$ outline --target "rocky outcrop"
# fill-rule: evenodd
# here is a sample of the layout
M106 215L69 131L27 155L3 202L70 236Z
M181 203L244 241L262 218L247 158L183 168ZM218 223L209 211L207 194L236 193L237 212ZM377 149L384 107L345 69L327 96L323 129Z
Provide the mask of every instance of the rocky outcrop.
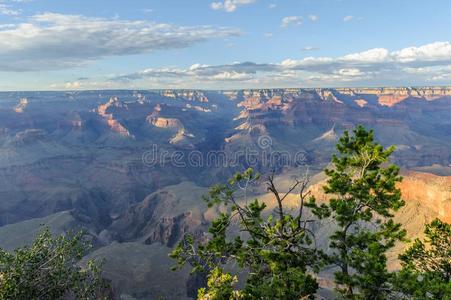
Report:
M402 171L403 180L396 186L401 190L402 198L406 203L414 204L414 206L420 206L428 210L444 221L449 223L451 220L451 176L440 176L429 173L425 173L405 170L406 171ZM325 194L324 193L322 188L325 183L323 180L310 187L311 192L319 199L323 201L331 197Z
M110 98L108 102L99 106L97 110L99 115L103 116L104 117L109 117L110 115L108 112L109 109L114 107L119 108L123 108L127 109L127 105L123 104L119 99L117 96L114 96Z
M282 97L280 96L273 96L273 97L269 99L266 103L269 107L277 107L282 106L283 102L282 101Z
M394 220L402 224L403 228L407 230L407 238L412 239L422 237L425 225L431 222L434 218L439 218L446 222L451 222L451 176L438 176L431 174L407 171L403 173L403 181L397 185L401 192L402 198L405 202L405 206L395 213ZM329 243L329 237L333 230L333 225L327 222L319 224L315 230L317 246L327 250ZM396 244L394 248L387 253L388 263L388 268L392 270L400 267L398 256L409 245L401 242ZM316 198L318 202L327 202L332 196L324 193L323 187L325 183L325 179L323 179L309 187L311 194ZM287 197L286 201L286 205L298 205L298 197L294 194L292 198Z
M157 127L162 128L172 128L179 129L183 128L183 126L179 120L174 118L169 118L159 117L153 118L155 117L148 117L147 120L147 122Z
M409 97L408 95L403 95L391 94L389 95L380 95L378 98L378 100L379 104L390 107L398 103L403 101Z
M169 139L169 143L175 146L186 149L194 149L194 146L191 141L194 135L186 131L185 127L179 119L175 118L170 118L162 117L161 114L164 106L157 104L152 113L147 116L146 122L154 126L159 128L176 130L177 131L175 135Z
M246 97L242 102L238 103L237 107L242 107L249 111L254 110L260 109L264 109L265 107L265 103L261 98L257 97Z
M27 129L27 130L17 133L14 137L12 141L14 145L21 146L26 145L34 143L39 142L39 141L44 142L49 139L47 134L44 130L38 129Z
M205 112L209 113L213 111L211 109L196 105L192 105L188 103L185 105L186 109L190 109L201 112ZM213 107L216 105L212 105Z
M344 103L341 101L337 99L339 98L337 98L332 90L324 89L317 89L316 91L319 97L322 101L333 101L339 103Z
M170 144L174 145L181 148L188 149L194 149L195 147L191 141L192 138L194 138L194 135L185 131L185 129L180 129L175 136L174 136L169 140Z
M110 128L113 131L124 137L133 137L130 133L118 120L114 119L113 113L109 113L109 109L113 107L120 108L127 108L127 106L120 101L118 97L111 97L107 103L100 105L97 109L98 114L105 119L107 124Z
M80 114L75 112L76 113L71 113L67 118L67 122L64 123L67 124L71 127L74 128L82 128L85 124Z
M368 102L366 100L362 99L357 99L353 101L360 107L364 107L366 106Z
M188 101L201 102L205 103L209 101L208 97L201 91L189 90L166 90L161 92L161 95L168 98L183 100Z
M391 106L408 98L411 97L430 101L445 97L451 97L451 87L402 87L398 88L347 88L325 89L277 89L245 90L241 93L237 92L222 92L231 99L242 101L238 105L250 109L261 109L264 104L277 104L277 106L297 98L310 99L316 99L324 101L331 101L339 103L343 103L342 96L353 97L361 97L354 100L362 100L366 101L365 97L372 96L377 96L380 105Z
M142 105L146 103L146 96L137 91L134 91L133 94L134 97L136 98L138 103Z
M186 233L196 233L201 234L200 230L206 223L203 213L205 206L199 201L204 190L198 188L190 183L183 183L176 186L165 188L149 195L141 202L131 207L118 218L110 227L110 231L121 241L141 240L147 244L152 244L158 242L171 247Z
M146 236L145 243L150 244L157 242L163 243L169 247L174 247L177 242L186 234L191 233L194 231L198 231L199 227L202 223L202 220L196 219L190 211L188 211L179 215L170 217L164 217L158 220L158 223L155 224Z
M380 105L388 106L392 106L407 99L411 97L425 100L429 101L451 96L451 87L400 87L398 88L355 88L335 89L340 93L353 96L356 95L375 95L378 97L378 101Z
M410 172L405 172L403 181L399 185L404 199L417 202L431 210L438 213L439 217L446 222L451 223L451 176L439 176L427 173Z
M238 91L222 91L222 95L223 95L227 98L232 101L238 100L238 99L240 96L240 92Z
M107 123L110 128L121 136L126 137L132 137L132 136L128 130L119 122L111 117L110 119L107 119Z
M248 110L242 110L239 115L234 118L234 120L246 119L249 118L249 114L250 115Z
M162 105L158 104L154 107L154 108L153 112L147 116L146 121L147 123L159 128L167 128L179 130L184 128L182 123L181 122L181 121L175 118L169 118L163 117L161 116L162 108L163 110Z
M27 98L21 98L18 104L14 107L14 111L17 113L23 113L26 107L28 106L29 102Z
M358 124L395 126L403 123L403 115L407 109L419 113L418 109L423 109L422 103L429 101L443 99L451 99L451 87L409 88L348 88L326 89L277 89L245 90L240 93L228 94L240 100L237 104L242 110L235 120L245 120L239 125L235 127L237 131L249 130L253 125L258 124L269 128L274 125L299 126L310 124L320 126L336 124L342 127L349 128ZM409 104L407 108L398 105L408 99L420 100ZM451 103L445 104L442 100L440 111L444 107L451 107ZM388 112L384 107L391 108Z
M313 142L317 142L316 143L325 141L326 142L330 142L334 143L338 141L339 138L335 131L335 126L332 126L334 127L330 130L326 132L319 137L313 140Z

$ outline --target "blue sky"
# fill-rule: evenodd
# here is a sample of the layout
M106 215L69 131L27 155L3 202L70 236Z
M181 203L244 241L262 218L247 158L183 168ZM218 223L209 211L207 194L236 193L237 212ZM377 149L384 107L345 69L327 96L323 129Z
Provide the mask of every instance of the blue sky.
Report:
M398 85L446 85L451 83L451 1L447 0L171 0L0 0L0 90L59 90L125 88L134 89L159 88L195 88L218 89L273 87L393 86Z

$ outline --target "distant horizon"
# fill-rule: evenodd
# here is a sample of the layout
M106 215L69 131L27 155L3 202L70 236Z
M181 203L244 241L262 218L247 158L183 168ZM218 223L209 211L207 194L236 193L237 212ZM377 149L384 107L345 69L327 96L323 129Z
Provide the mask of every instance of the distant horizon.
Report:
M0 94L3 93L16 93L27 92L34 93L32 92L41 93L69 93L84 92L107 91L148 91L152 92L171 91L191 91L214 92L239 91L270 90L314 90L321 89L319 90L337 89L335 90L344 89L405 89L403 88L412 89L430 88L439 89L451 89L451 84L449 85L424 85L412 86L408 85L404 86L351 86L329 87L290 87L268 88L264 87L260 88L248 88L226 89L213 89L191 88L153 88L149 89L145 88L127 89L91 89L69 90L16 90L4 91L0 90Z

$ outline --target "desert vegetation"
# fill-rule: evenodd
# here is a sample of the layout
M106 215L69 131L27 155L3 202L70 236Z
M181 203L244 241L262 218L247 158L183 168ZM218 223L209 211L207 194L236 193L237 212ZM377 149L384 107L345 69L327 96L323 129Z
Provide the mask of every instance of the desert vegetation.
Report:
M40 233L31 246L16 249L13 253L0 250L0 299L108 299L108 283L101 276L101 263L93 260L89 260L81 264L81 260L90 248L90 244L85 240L82 232L53 237L49 229L45 228Z

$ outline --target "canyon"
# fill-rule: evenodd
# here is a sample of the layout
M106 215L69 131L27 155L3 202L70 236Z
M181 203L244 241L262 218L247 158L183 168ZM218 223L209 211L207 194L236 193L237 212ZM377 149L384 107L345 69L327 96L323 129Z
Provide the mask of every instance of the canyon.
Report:
M0 247L10 250L30 242L42 224L47 224L56 234L72 229L84 229L95 247L89 257L106 258L105 270L117 293L125 299L154 299L160 296L170 299L187 299L193 295L195 279L188 271L170 272L172 261L166 256L185 233L193 233L200 238L204 235L209 223L219 211L207 208L202 198L210 185L227 180L235 172L252 167L264 174L275 169L279 186L285 191L294 179L308 169L312 177L311 191L319 198L328 201L321 192L324 181L323 169L329 164L336 142L342 133L360 124L375 130L376 139L385 146L396 145L391 161L401 167L404 179L400 186L406 205L395 217L405 225L410 237L421 236L423 225L436 217L451 222L451 86L382 88L288 89L263 89L216 91L198 90L114 90L67 92L0 92ZM272 213L274 204L262 186L257 186L252 194L268 203L267 214ZM318 243L326 247L330 225L321 223L315 230L319 237ZM390 257L390 267L399 267L396 256L406 245L398 245ZM290 160L267 160L275 154L285 154ZM293 194L287 199L295 205L297 196ZM254 153L252 157L236 153Z

